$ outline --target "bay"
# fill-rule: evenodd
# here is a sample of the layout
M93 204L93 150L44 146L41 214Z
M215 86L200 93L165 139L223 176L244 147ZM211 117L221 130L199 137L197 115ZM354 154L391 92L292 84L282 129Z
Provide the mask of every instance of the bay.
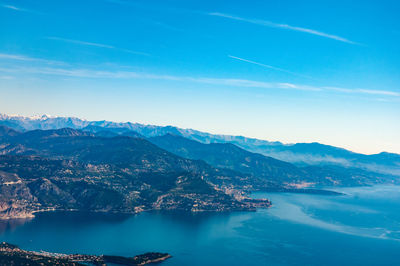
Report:
M256 212L208 213L151 212L132 216L97 213L68 212L40 213L32 220L13 220L0 222L0 240L16 244L27 250L45 251L64 253L107 254L127 256L153 251L170 253L173 257L162 265L396 265L400 263L400 186L374 186L351 188L333 188L346 194L342 196L330 196L282 193L254 193L253 197L266 197L272 200L273 206L269 209L261 209Z

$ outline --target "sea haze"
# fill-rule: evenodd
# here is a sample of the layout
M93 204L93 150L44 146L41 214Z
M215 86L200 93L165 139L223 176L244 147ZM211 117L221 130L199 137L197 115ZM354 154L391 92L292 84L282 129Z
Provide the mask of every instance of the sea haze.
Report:
M112 254L130 256L152 250L171 253L174 257L163 263L167 265L344 265L394 265L398 260L398 252L400 248L400 186L375 186L371 187L334 188L346 194L342 196L331 196L279 193L254 193L254 197L269 197L274 205L269 209L260 209L256 212L210 213L193 214L172 212L173 213L150 212L132 216L77 212L61 213L42 213L32 220L2 221L0 240L16 244L25 249L69 253Z

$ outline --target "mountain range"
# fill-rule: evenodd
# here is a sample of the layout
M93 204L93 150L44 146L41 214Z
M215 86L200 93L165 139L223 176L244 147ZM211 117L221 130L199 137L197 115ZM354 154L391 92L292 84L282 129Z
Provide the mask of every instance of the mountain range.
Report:
M22 133L0 125L0 217L6 218L29 217L38 211L57 210L76 210L133 213L150 210L221 211L244 210L255 210L255 206L269 206L269 200L253 200L244 196L244 189L252 189L256 185L263 186L262 182L238 172L227 169L214 168L202 161L183 158L166 151L142 138L124 136L110 137L100 137L88 132L67 128L52 130L33 130Z
M310 186L336 186L338 185L345 186L370 185L380 183L397 183L400 178L394 175L383 174L352 167L344 167L337 165L329 165L317 166L313 165L305 166L299 166L257 153L250 152L231 143L215 143L205 144L179 136L169 134L162 136L149 138L148 140L160 147L166 150L183 157L198 160L202 160L215 167L231 169L255 177L276 185L273 187L282 186L289 188L298 188Z
M271 205L268 200L255 200L248 197L248 193L259 190L334 194L317 188L323 186L354 186L384 183L399 184L400 178L396 171L400 164L399 155L384 153L373 155L362 155L338 148L315 143L287 145L242 137L214 135L193 130L128 123L118 123L103 121L88 121L75 118L51 117L45 116L32 118L0 115L0 218L30 217L39 211L62 210L77 210L134 213L149 210L217 211L252 210ZM344 159L353 163L331 162L290 163L253 151L266 148L276 151L300 154Z
M89 121L72 117L53 117L45 115L33 117L15 116L0 114L0 125L4 125L17 130L22 131L38 129L55 129L64 128L83 129L92 132L97 132L105 129L118 135L124 132L133 132L147 138L170 134L183 137L206 144L213 143L231 143L248 151L265 155L300 166L337 166L358 169L376 173L400 176L400 154L384 152L372 155L368 155L357 153L344 149L328 145L317 143L307 143L285 144L278 142L273 142L240 136L222 135L211 134L191 129L184 129L172 126L165 126L145 125L137 123L126 122L96 121Z

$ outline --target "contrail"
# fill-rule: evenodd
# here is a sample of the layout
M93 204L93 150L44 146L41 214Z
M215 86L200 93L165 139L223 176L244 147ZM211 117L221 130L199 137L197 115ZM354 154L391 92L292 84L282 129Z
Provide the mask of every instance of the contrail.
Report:
M300 74L287 70L269 65L257 62L242 58L230 55L228 55L228 57L245 62L261 66L267 68L282 72L284 72L293 75L306 78L313 79L312 77Z

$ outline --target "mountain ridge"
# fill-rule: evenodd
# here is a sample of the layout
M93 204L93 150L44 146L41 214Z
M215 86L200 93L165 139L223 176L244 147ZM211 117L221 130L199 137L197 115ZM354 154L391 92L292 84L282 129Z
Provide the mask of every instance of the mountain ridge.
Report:
M15 218L32 217L37 211L68 210L99 211L133 213L149 210L168 210L173 209L189 211L216 211L255 210L256 206L267 207L271 204L268 200L254 200L245 196L244 191L250 190L255 183L255 179L234 171L215 168L200 160L192 160L180 157L162 149L144 139L124 136L119 136L111 138L99 137L87 132L68 128L55 130L35 130L0 139L0 218Z
M184 129L172 126L159 126L128 122L96 121L92 121L71 117L36 116L32 117L18 116L11 116L0 113L0 125L4 125L17 130L48 129L54 129L68 127L76 129L83 129L86 127L98 127L113 130L126 130L134 132L146 138L165 135L169 133L180 136L206 144L211 143L232 143L242 148L251 152L258 153L284 161L292 163L298 166L308 166L339 165L345 167L350 167L385 174L391 174L400 176L400 155L395 153L382 152L377 154L369 155L354 152L341 148L315 142L309 143L284 144L280 142L274 142L241 136L225 135L213 134L192 129Z
M400 156L400 154L391 152L384 151L372 154L364 154L343 148L317 142L284 143L280 141L270 141L262 139L247 137L240 135L218 134L214 134L190 128L182 128L171 125L161 126L157 125L128 122L116 122L105 120L89 120L76 117L44 115L25 116L21 115L9 115L0 113L0 123L5 124L5 121L24 121L28 123L33 122L28 128L23 128L26 130L41 129L34 125L34 122L40 122L54 120L64 120L65 123L72 122L77 122L70 128L79 129L84 129L84 127L95 125L105 128L129 128L135 126L140 126L145 128L154 129L161 128L177 130L180 133L186 132L219 137L228 139L225 141L232 141L232 139L242 139L246 142L253 142L255 143L260 142L256 145L266 144L267 143L272 146L275 145L291 146L298 145L319 145L345 151L352 153L365 155L367 156L385 154L392 154ZM48 124L48 128L41 128L44 129L56 129L68 127L68 126L57 127L57 125L52 125ZM8 127L12 128L14 127L10 126Z

